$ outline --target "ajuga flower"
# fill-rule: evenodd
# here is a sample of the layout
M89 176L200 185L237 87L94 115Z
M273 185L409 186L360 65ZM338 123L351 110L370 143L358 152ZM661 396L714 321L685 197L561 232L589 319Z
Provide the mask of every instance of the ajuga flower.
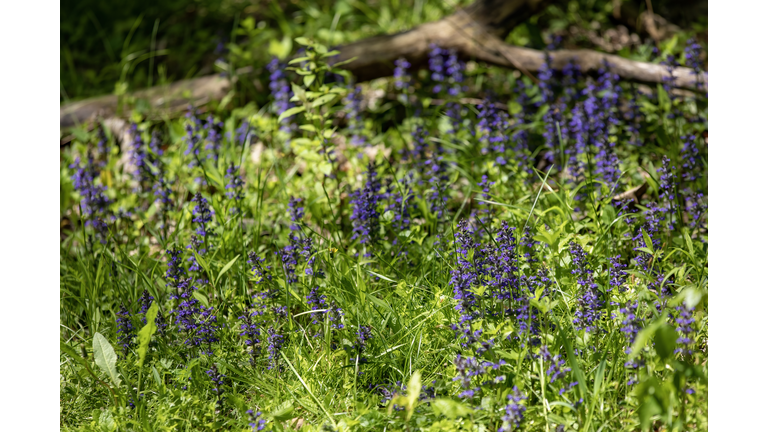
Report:
M203 124L201 119L197 117L195 109L191 106L190 106L185 116L186 119L185 124L185 133L184 141L188 144L184 154L187 155L192 154L193 157L189 165L191 167L197 166L197 157L200 153L204 138L202 135Z
M192 347L200 347L204 354L212 355L212 344L219 341L216 333L219 328L217 325L217 318L213 313L213 307L209 308L202 307L199 302L192 294L197 288L192 284L192 278L185 278L176 283L176 287L179 292L171 294L169 298L173 300L178 300L177 307L170 312L175 316L175 323L178 329L182 332L185 344ZM205 347L201 346L204 344L208 345Z
M226 174L226 179L228 182L225 188L227 189L226 196L231 199L238 200L242 200L244 196L243 195L243 189L244 183L242 179L239 174L240 167L231 163L227 169ZM234 208L233 211L237 211Z
M250 361L252 365L255 365L257 359L261 352L260 345L261 330L254 321L253 318L260 315L259 311L255 311L251 312L250 310L246 309L238 319L241 321L239 337L240 336L245 338L245 344L249 349Z
M610 265L609 270L609 287L607 291L611 290L615 287L621 292L623 292L627 289L625 285L628 274L624 269L626 269L626 265L621 263L619 260L621 259L621 255L617 255L617 256L609 258Z
M673 221L677 211L677 197L675 189L676 189L677 179L674 166L670 166L670 161L665 155L662 159L662 167L657 170L660 173L659 180L660 197L665 201L665 208L668 214L668 227L670 230L674 229Z
M498 430L498 432L507 432L519 428L524 419L524 413L527 409L521 403L522 400L527 399L519 390L517 386L514 386L511 394L506 397L510 401L505 408L505 413L502 418L503 424Z
M695 135L683 136L683 148L681 153L682 165L682 179L685 181L692 182L698 179L702 174L703 169L702 158L699 153Z
M494 152L496 155L496 164L504 166L507 162L505 155L509 138L508 126L509 122L508 115L504 112L497 108L494 102L487 97L478 107L479 112L477 125L479 133L479 140L483 145L482 151L484 154Z
M216 364L212 364L211 368L205 372L211 380L214 386L212 390L216 398L217 405L220 409L223 405L223 401L221 397L224 391L224 379L226 376L220 373Z
M625 306L621 307L619 310L624 316L621 326L621 331L625 336L627 343L625 350L625 354L630 354L636 337L639 332L642 328L643 321L642 318L637 316L638 302L636 301L632 302L628 301ZM627 361L624 366L631 369L636 369L643 365L641 358L635 358L637 359ZM636 379L636 375L632 375L627 385L632 385L637 382Z
M122 348L122 357L125 358L132 347L133 347L134 327L131 321L131 315L124 305L121 305L119 310L116 315L118 343Z
M140 185L152 182L154 175L150 167L152 163L152 156L147 149L136 124L133 122L129 128L128 133L132 140L130 154L132 162L136 169L135 173Z
M395 61L394 79L395 77L395 88L398 90L407 90L410 85L411 79L410 75L408 73L408 69L412 66L405 58L400 58Z
M348 128L352 135L350 143L355 146L363 146L367 144L363 134L365 127L362 115L364 108L364 99L363 99L361 87L357 84L345 98L345 111L347 112Z
M698 75L703 71L703 63L701 59L701 55L702 49L701 45L698 43L694 37L692 37L686 42L686 46L684 50L685 57L687 66L694 70L691 72ZM701 88L703 86L703 82L697 82L697 87Z
M289 101L293 96L289 82L283 70L283 66L276 57L266 66L270 72L270 82L269 86L275 101L275 114L278 116L293 106L293 103ZM287 132L291 131L293 127L292 123L293 115L282 120L281 130Z
M480 387L473 387L473 378L485 373L485 368L479 363L475 357L464 357L459 354L453 362L457 372L457 376L452 380L459 381L464 391L459 394L460 397L465 398L470 398L474 396L476 392L480 392Z
M447 89L448 94L452 96L457 96L462 89L462 84L464 77L463 71L465 67L464 63L459 60L455 50L448 50L442 49L436 45L430 45L429 60L429 69L431 73L430 77L435 84L432 90L435 93L440 93L443 89Z
M97 184L95 180L99 178L100 171L94 162L93 155L89 152L87 156L87 160L85 164L81 166L80 158L77 158L74 163L69 166L70 169L75 168L76 172L72 175L73 187L81 194L81 207L85 221L85 226L89 226L93 227L97 234L101 243L105 243L108 236L108 229L106 220L115 218L109 208L113 201L105 195L107 189L105 186Z
M319 323L318 318L322 319L322 314L327 311L327 307L326 296L318 293L319 287L314 287L306 297L308 306L310 305L311 311L318 311L320 312L311 314L313 320L312 323L317 324Z
M593 279L593 272L589 267L586 253L576 242L571 242L570 247L572 274L577 275L577 284L580 291L577 310L574 314L574 323L577 329L583 329L589 332L595 331L597 322L601 319L603 313L602 308L604 304L597 286Z
M165 252L169 257L165 277L167 282L166 286L170 286L174 288L178 288L180 283L187 272L182 265L181 257L182 251L177 247L173 247Z
M680 336L678 337L677 342L681 347L676 348L675 353L681 353L689 355L693 354L692 345L693 347L693 342L692 335L694 332L692 325L695 321L693 317L692 309L690 309L685 305L677 307L679 314L675 322L679 325L676 329Z
M545 56L545 61L539 69L538 74L539 83L538 83L541 99L538 106L548 104L554 101L555 85L554 74L554 70L552 67L552 59L548 52Z
M258 419L262 415L262 411L257 411L255 414L254 411L249 409L246 413L249 417L249 425L251 428L252 432L261 431L266 427L265 422L266 424L266 419Z
M207 225L212 221L214 213L207 201L198 191L193 198L193 203L195 203L192 222L195 227L194 233L191 237L191 244L187 247L194 250L201 256L205 254L207 249L208 238L212 236L213 232ZM190 271L199 271L202 269L196 260L195 256L193 255L187 260L192 262L189 268ZM204 277L198 280L198 283L204 284L208 282Z
M288 207L289 205L289 213L292 223L290 226L291 231L299 231L303 216L304 216L304 207L300 205L302 202L301 198L290 197Z
M550 378L550 383L554 383L559 380L565 377L567 373L571 371L571 368L563 367L565 364L565 360L561 358L559 354L554 356L549 351L547 345L543 345L539 354L542 358L542 359L548 367L547 374ZM561 395L568 390L572 388L578 383L573 382L568 385L560 388L559 393Z
M301 241L298 235L291 233L289 236L289 244L282 249L280 254L287 283L295 283L299 280L296 274L296 268L298 265L301 249Z
M284 342L284 337L278 333L272 326L267 331L267 339L266 339L268 355L268 360L269 364L267 369L272 369L278 367L279 359L279 354L283 346Z
M207 120L204 126L203 131L206 135L205 139L206 143L206 150L208 150L207 159L213 159L217 162L218 160L222 137L220 131L223 127L223 122L215 122L213 116L208 116Z
M364 325L360 325L355 333L356 337L352 343L351 352L353 357L350 358L350 362L361 364L367 361L364 356L367 346L367 342L373 337L370 326Z
M351 217L353 228L353 233L352 240L359 239L359 244L370 247L377 243L380 228L379 221L378 203L382 200L383 196L380 191L381 185L374 163L370 163L367 172L365 185L360 189L355 190L352 194L351 200L353 209ZM371 254L370 249L363 255L369 257Z

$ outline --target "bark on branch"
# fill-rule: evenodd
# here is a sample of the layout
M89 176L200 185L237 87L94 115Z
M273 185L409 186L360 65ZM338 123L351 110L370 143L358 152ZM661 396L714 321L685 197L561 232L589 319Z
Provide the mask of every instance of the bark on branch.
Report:
M436 22L428 23L402 33L371 38L340 47L339 61L356 59L342 67L352 72L361 81L392 75L395 60L403 56L413 65L422 65L427 62L430 45L434 43L443 48L454 49L465 59L471 58L502 67L516 68L529 73L535 73L544 64L546 52L506 44L500 38L512 29L501 29L499 23L516 24L526 19L540 7L549 2L504 2L510 5L523 3L525 8L518 9L519 17L511 6L503 10L507 15L497 20L495 27L486 28L478 14L493 14L492 10L475 6L482 3L497 3L480 1L467 8ZM696 76L690 68L679 67L674 69L671 77L665 66L632 60L591 50L577 50L563 50L551 52L552 67L559 70L570 62L577 64L584 73L594 72L607 62L611 71L623 79L651 83L661 83L664 79L674 77L674 87L696 90L707 91L707 74Z
M474 59L498 66L518 69L531 76L544 64L546 54L541 51L505 44L502 39L516 26L542 10L555 0L478 0L471 5L439 21L424 24L406 32L369 38L340 47L338 61L355 59L342 67L353 73L359 82L391 75L397 58L404 57L416 68L426 64L431 43L443 48L454 49L465 59ZM611 71L623 79L657 84L670 76L665 66L631 60L590 50L563 50L550 53L553 68L560 70L572 61L586 73L594 72L607 62ZM134 97L147 100L152 108L163 108L167 111L177 111L190 103L198 104L223 98L230 89L230 80L214 75L135 92ZM118 102L116 96L104 96L61 106L59 126L63 129L97 116L106 117L116 114ZM679 67L673 70L674 87L704 91L708 89L706 73L696 76L691 69Z

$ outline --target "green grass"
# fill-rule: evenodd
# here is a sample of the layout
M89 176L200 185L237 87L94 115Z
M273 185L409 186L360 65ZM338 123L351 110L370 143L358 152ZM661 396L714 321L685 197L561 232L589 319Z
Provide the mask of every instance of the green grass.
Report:
M187 153L186 118L152 122L134 114L144 151L153 161L145 181L138 177L127 147L121 148L107 130L103 147L97 130L62 151L60 215L63 221L60 255L61 429L70 430L249 430L247 410L261 411L267 430L400 430L499 430L515 387L525 396L523 430L707 430L708 239L705 208L700 224L689 225L694 215L684 200L696 191L707 197L706 100L639 96L641 146L634 146L625 120L607 130L622 171L616 192L601 180L594 147L566 162L576 144L563 132L554 147L545 143L546 108L533 105L540 97L538 86L522 79L531 101L526 119L507 133L529 130L528 147L506 151L507 164L500 165L481 137L478 106L465 105L460 128L452 134L447 105L430 105L431 88L424 70L411 91L421 102L418 107L385 97L364 109L361 133L373 147L366 150L352 146L343 85L322 83L323 69L298 71L319 77L310 82L291 74L306 110L295 115L293 132L282 131L274 103L251 101L231 110L209 111L222 124L220 148L211 151L205 134L196 147L200 154ZM519 241L527 229L531 235L493 265L516 259L514 300L495 298L490 266L470 289L479 301L470 331L481 331L478 342L464 346L451 326L460 320L451 272L482 264L482 255L499 253L505 240L498 233L505 222ZM182 262L198 288L193 298L213 311L219 327L209 355L184 343L189 335L175 324L174 280L166 276L170 248L182 249ZM360 245L352 226L354 192L365 185L368 162L375 163L384 193L414 195L409 228L400 228L396 216L402 208L389 195L377 207L380 218L372 244ZM377 30L394 31L445 12L440 5L423 4L423 15L393 14L352 3L349 39ZM68 167L79 157L81 167L90 151L97 171L95 183L111 201L102 214L109 230L100 237L72 179L78 169ZM584 249L603 306L594 330L586 331L574 324L585 287L579 284L571 241ZM283 347L271 357L265 341L253 364L240 330L241 318L252 304L265 305L264 314L254 318L264 337L270 329L284 337ZM481 97L486 91L517 96L514 73L476 64L463 95ZM290 39L291 45L328 43L333 20L328 6L301 6L308 19L291 24L290 36L313 35L312 41ZM649 208L670 203L659 184L663 156L675 167L678 211L649 234ZM195 229L193 196L199 192L215 211L201 254L189 249ZM497 364L470 383L481 390L468 397L457 378L457 355ZM437 178L423 164L440 154L444 163L446 207L442 214L432 209L430 180ZM297 256L296 281L291 283L282 255L293 234L313 242L312 256ZM630 221L610 200L613 195L647 182L648 188ZM143 323L138 301L146 290L169 326L163 333ZM636 300L641 328L633 345L628 342L619 309ZM331 314L313 314L306 297L314 287L344 313L341 322ZM693 182L683 178L684 144L691 133L701 156ZM130 348L124 354L116 320L122 305L128 309L133 328ZM463 254L454 240L462 221L470 220L478 246ZM682 306L692 310L692 343L685 347L677 342ZM237 165L244 182L242 201L227 196L229 164ZM552 383L548 362L539 355L542 343L563 361L564 377ZM610 259L619 254L628 274L625 283L610 290ZM165 211L156 201L152 186L161 176L171 183L171 201ZM366 94L396 92L391 79L364 84ZM247 262L250 252L263 259L272 278L261 278ZM298 223L290 221L290 197L300 198L306 214ZM417 125L427 131L426 151L415 154ZM207 374L214 364L227 378L216 387ZM253 140L239 141L237 131L244 120ZM357 331L369 327L371 336L360 351ZM538 164L549 150L557 163ZM644 363L637 370L624 365L633 358ZM527 318L506 313L526 306ZM382 387L398 394L383 402ZM622 83L625 95L635 95L632 84ZM266 290L273 294L262 301L252 297ZM336 161L319 152L333 148ZM153 131L161 145L149 148ZM586 170L579 175L571 164L575 161ZM691 348L692 354L674 352L676 348ZM192 258L202 269L189 270ZM251 42L260 41L254 25ZM482 179L493 183L483 192Z

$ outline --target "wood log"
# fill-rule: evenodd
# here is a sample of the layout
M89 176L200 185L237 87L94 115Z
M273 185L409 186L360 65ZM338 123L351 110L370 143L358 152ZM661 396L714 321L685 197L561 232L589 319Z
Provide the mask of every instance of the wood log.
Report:
M359 80L368 80L393 74L395 60L401 57L405 58L414 66L424 65L427 61L431 43L443 48L454 49L465 59L474 59L502 67L515 68L528 73L535 73L545 62L546 52L506 44L498 36L504 33L497 30L493 33L477 23L469 12L462 10L437 22L428 23L402 33L371 38L340 47L339 61L355 59L342 67L352 72ZM666 78L675 77L673 87L704 91L708 88L707 73L695 75L692 69L682 67L674 68L671 76L665 66L632 60L591 50L558 50L550 53L553 68L559 70L570 62L577 64L585 74L594 72L607 62L611 71L623 79L649 83L661 83Z
M554 0L478 0L471 5L439 21L424 24L405 32L369 38L340 47L336 61L355 59L341 67L354 74L359 82L391 75L394 69L394 60L404 57L415 67L426 65L431 44L456 51L463 59L474 59L502 67L515 68L532 77L545 62L547 52L509 45L502 40L512 29L549 5ZM251 72L249 67L236 72L232 80L218 75L207 76L134 92L133 97L149 101L151 107L175 111L183 110L188 104L198 105L207 101L221 99L229 91L231 83L240 74ZM560 70L570 62L577 64L585 74L595 72L607 62L610 69L622 79L650 83L659 83L671 76L663 65L640 62L591 50L556 50L550 53L553 68ZM94 118L114 116L118 108L118 97L109 95L63 105L60 110L60 128L64 129ZM673 87L702 91L708 90L707 73L696 76L691 69L679 67L673 70L674 82Z
M153 109L171 112L184 110L190 104L197 106L212 100L218 100L224 97L229 90L232 80L217 74L193 79L182 80L171 84L136 91L130 97L147 100ZM64 129L97 117L106 118L116 115L118 108L118 97L114 95L107 95L66 104L60 108L60 128ZM251 69L237 71L241 73L248 73Z

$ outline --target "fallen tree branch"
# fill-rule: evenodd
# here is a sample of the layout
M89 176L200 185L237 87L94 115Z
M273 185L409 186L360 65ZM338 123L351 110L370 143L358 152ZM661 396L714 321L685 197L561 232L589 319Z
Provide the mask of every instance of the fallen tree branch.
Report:
M359 82L392 75L395 60L404 57L415 67L426 65L431 44L456 51L464 59L474 59L498 66L517 69L532 77L546 61L546 52L506 44L502 40L512 29L549 5L554 0L478 0L471 5L439 21L424 24L406 32L369 38L340 47L337 61L355 59L341 67L355 74ZM135 92L131 97L147 100L152 108L162 108L167 112L180 111L190 104L196 105L224 97L239 74L250 72L250 67L235 72L232 80L216 75L181 81L176 83ZM607 62L610 70L622 79L650 83L660 83L670 76L665 66L636 61L587 49L550 51L552 68L560 70L570 62L579 66L582 72L589 73L595 72ZM118 97L110 95L63 105L60 110L60 128L64 129L97 117L110 117L118 112ZM691 69L679 67L673 70L673 87L703 91L708 91L707 73L696 76Z
M546 52L506 44L498 36L501 32L486 29L475 21L472 11L463 10L439 21L424 24L409 31L392 35L374 37L340 47L339 61L355 59L342 67L352 72L359 80L368 80L393 74L394 60L404 56L412 65L424 65L427 61L431 43L443 48L454 49L465 59L474 59L498 66L517 69L530 73L537 72L545 62ZM596 72L607 61L610 70L622 79L650 83L661 83L666 78L675 77L674 87L696 90L707 91L708 83L706 74L695 75L692 69L682 67L674 68L671 76L664 65L636 61L591 50L563 50L550 52L553 68L560 70L570 62L577 64L584 73Z
M220 100L226 95L230 88L231 84L240 75L252 72L252 67L239 69L231 80L218 74L180 81L170 84L137 91L132 94L130 98L147 100L153 109L160 110L170 113L184 110L189 105L198 106L212 100ZM108 95L66 104L60 108L60 129L67 128L97 117L106 118L116 115L118 110L118 97L114 95Z

